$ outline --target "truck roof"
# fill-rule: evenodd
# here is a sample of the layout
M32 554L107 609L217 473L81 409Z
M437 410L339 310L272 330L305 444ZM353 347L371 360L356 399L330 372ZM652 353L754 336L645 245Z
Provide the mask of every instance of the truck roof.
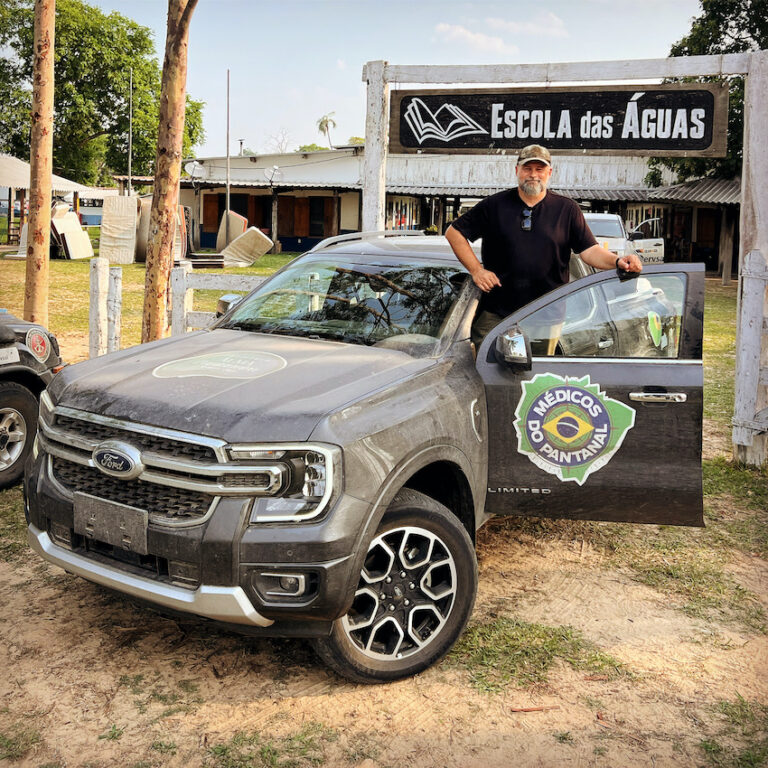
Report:
M326 239L317 244L308 253L326 252L337 254L348 254L396 258L400 256L433 260L437 259L456 263L457 269L461 267L445 237L425 235L422 231L396 231L354 233Z

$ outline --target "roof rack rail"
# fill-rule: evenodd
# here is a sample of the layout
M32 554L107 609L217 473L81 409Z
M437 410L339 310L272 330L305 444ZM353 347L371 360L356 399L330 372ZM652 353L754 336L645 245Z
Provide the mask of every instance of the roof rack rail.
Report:
M337 243L355 241L366 241L390 237L413 236L424 236L424 230L383 230L379 231L356 232L327 238L321 241L308 251L308 253L318 251Z

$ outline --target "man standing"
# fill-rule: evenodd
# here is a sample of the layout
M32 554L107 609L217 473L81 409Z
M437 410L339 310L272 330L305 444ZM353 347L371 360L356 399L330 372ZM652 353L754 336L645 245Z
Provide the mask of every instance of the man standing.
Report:
M519 187L489 196L456 220L445 234L456 256L469 272L474 282L483 292L478 313L472 326L472 340L477 346L489 331L515 310L553 289L568 282L570 253L574 251L588 264L598 269L622 268L627 271L640 272L643 264L635 253L620 258L596 242L578 205L570 199L547 190L552 171L550 151L539 145L529 145L520 151L515 171ZM482 238L481 264L468 241ZM553 353L559 331L554 329L548 354Z

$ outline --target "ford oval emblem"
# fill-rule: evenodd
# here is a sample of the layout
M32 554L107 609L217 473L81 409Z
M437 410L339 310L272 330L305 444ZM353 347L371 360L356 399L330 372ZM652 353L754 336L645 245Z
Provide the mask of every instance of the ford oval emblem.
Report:
M141 460L141 454L138 449L128 444L118 441L108 441L100 444L95 448L92 454L92 459L96 467L107 475L124 479L135 479L143 472L144 466Z

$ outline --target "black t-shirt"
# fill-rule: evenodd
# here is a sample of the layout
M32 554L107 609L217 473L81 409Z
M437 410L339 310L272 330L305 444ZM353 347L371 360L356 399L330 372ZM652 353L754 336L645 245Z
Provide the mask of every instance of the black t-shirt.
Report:
M483 295L481 303L482 309L504 316L553 289L568 282L570 252L580 253L597 243L578 205L570 199L549 191L541 201L532 207L525 205L519 195L516 187L485 198L451 225L470 241L482 238L481 258L484 267L497 274L502 285ZM524 210L532 210L530 232L522 229Z

